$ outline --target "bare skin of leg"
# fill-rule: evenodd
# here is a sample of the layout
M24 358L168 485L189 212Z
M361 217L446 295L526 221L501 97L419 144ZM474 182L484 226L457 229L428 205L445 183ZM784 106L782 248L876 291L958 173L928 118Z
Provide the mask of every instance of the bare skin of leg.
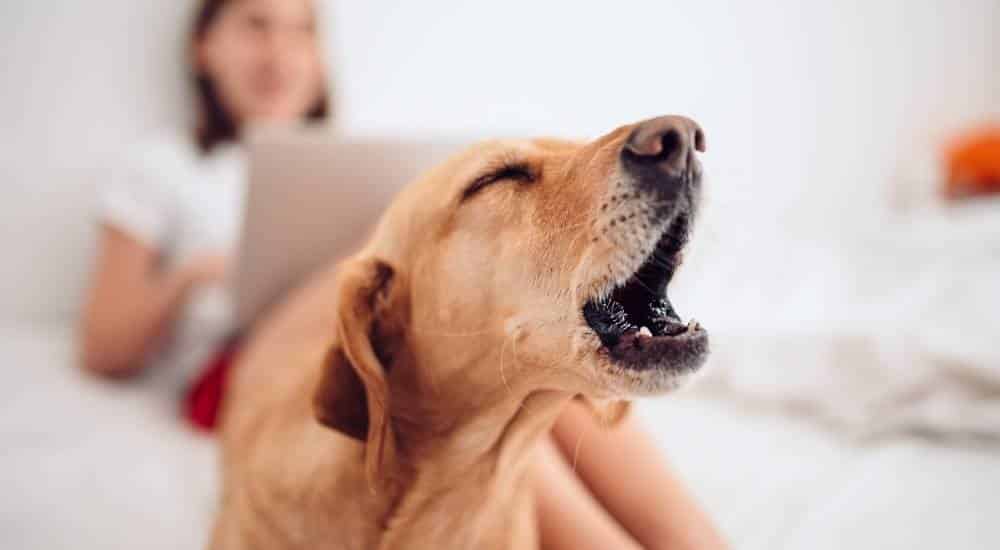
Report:
M536 488L536 508L539 520L539 532L543 550L606 550L610 548L624 550L642 550L640 546L594 497L572 471L554 442L550 439L544 442L539 450L539 460L535 463L532 478Z
M543 460L545 477L539 477L538 511L543 544L545 549L634 548L684 550L720 550L728 548L728 544L680 481L670 470L658 447L631 416L612 429L597 424L591 412L574 403L562 414L553 431L553 438L564 460Z

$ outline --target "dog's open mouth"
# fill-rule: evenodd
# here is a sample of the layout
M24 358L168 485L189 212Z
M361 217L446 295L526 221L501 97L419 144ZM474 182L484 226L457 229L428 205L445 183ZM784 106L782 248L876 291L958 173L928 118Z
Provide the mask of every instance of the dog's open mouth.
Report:
M688 221L686 216L680 215L667 228L648 257L631 278L605 296L588 301L583 308L583 315L588 325L597 335L610 357L625 366L637 369L690 366L696 368L707 350L707 334L695 320L684 324L667 297L667 288L679 263L681 251L687 239ZM691 360L697 356L696 366Z

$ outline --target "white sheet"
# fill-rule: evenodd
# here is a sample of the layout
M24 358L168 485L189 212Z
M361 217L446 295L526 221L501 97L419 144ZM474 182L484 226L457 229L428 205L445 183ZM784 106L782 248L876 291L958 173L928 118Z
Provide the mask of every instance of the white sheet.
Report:
M734 403L686 394L643 403L639 413L662 445L673 464L738 549L759 550L845 549L898 550L943 549L994 550L1000 542L1000 524L995 519L1000 506L1000 446L946 446L911 437L886 438L876 443L856 443L805 420L772 413L751 413Z
M996 448L943 447L913 439L886 440L876 445L857 445L805 421L779 415L751 413L736 404L689 394L643 402L638 412L686 480L738 549L864 548L881 549L995 548L1000 538L1000 524L994 521L1000 490L1000 451ZM91 380L74 371L68 327L0 327L0 435L4 444L0 457L0 548L64 550L120 548L185 549L202 547L209 528L216 490L214 441L186 430L177 418L177 394L154 378L141 385L116 385Z
M718 252L696 265L677 294L693 294L693 312L707 311L713 333L712 367L701 388L762 406L810 414L855 436L868 437L914 432L945 438L1000 439L1000 238L1000 201L919 213L904 219L888 218L846 236L836 247L813 238L798 240L792 235L771 235L745 247L728 247L735 255Z
M178 419L178 399L171 386L152 379L143 384L111 384L89 379L75 369L69 328L24 326L0 329L0 435L4 444L0 454L0 548L60 550L131 548L172 550L203 547L214 503L215 485L215 450L212 440L188 431Z

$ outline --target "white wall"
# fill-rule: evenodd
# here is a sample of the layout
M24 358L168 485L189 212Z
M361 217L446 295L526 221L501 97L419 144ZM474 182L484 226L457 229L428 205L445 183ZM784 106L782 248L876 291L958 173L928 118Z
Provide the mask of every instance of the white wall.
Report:
M1000 8L995 0L938 1L876 0L865 2L679 2L626 0L618 2L545 1L465 2L458 0L340 0L332 5L330 46L338 80L342 128L360 133L519 133L594 136L622 123L667 112L690 114L707 128L710 150L706 158L715 210L771 226L797 224L806 235L850 223L885 200L888 182L933 177L935 146L951 131L988 114L1000 116L999 44ZM179 29L190 2L111 0L96 2L23 0L0 5L0 251L0 309L14 314L46 317L73 310L82 284L81 272L90 255L89 226L79 209L92 201L94 184L121 144L152 128L185 119L185 94L181 74Z
M621 123L664 112L690 113L707 128L711 148L707 160L716 184L728 193L756 197L764 187L782 186L794 204L799 193L857 194L879 197L878 184L890 177L927 178L934 163L914 169L948 133L990 111L1000 113L997 79L1000 5L994 0L920 2L897 0L822 2L641 1L601 2L512 0L491 3L427 0L420 2L340 2L334 20L341 49L348 125L367 128L457 129L486 128L595 135Z
M0 222L0 317L50 317L75 310L92 252L89 210L94 203L95 187L123 144L157 127L178 122L184 116L186 99L180 52L182 40L177 28L190 1L162 1L104 0L83 3L77 0L15 0L0 3Z

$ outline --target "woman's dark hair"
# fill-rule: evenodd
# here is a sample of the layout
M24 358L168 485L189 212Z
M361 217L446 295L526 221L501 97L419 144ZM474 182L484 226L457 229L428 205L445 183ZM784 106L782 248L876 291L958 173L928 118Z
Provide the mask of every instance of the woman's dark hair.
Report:
M216 90L214 82L197 64L193 63L191 69L195 88L198 119L195 135L199 147L203 153L208 153L218 144L237 140L239 131L235 117L227 111ZM189 47L194 48L205 36L225 5L232 0L203 0L194 20ZM329 99L327 93L323 93L314 105L305 113L304 119L310 121L325 121L329 115Z

